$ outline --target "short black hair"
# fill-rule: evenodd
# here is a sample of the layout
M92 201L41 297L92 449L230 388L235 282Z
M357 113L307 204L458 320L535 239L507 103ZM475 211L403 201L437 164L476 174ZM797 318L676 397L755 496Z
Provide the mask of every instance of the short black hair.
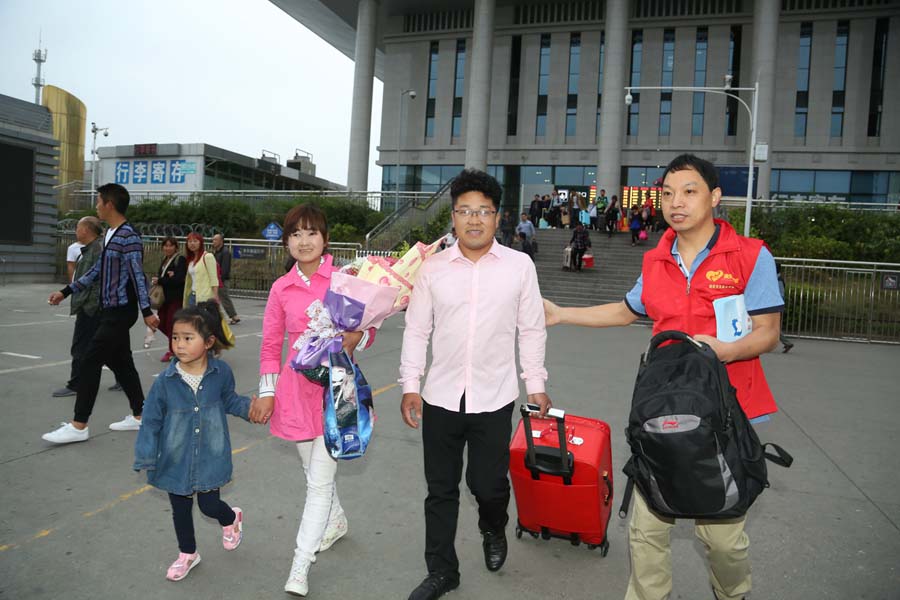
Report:
M493 205L495 209L499 209L502 193L502 189L496 179L485 172L475 169L465 169L456 176L451 184L450 191L453 206L455 206L459 197L468 192L480 192L492 200Z
M710 191L719 187L718 173L713 163L689 153L685 153L678 156L669 163L666 168L662 178L663 182L669 173L685 170L692 169L698 172L708 186Z
M124 186L114 183L107 183L97 188L97 191L105 203L113 203L114 207L118 213L125 215L127 211L130 201L130 194Z

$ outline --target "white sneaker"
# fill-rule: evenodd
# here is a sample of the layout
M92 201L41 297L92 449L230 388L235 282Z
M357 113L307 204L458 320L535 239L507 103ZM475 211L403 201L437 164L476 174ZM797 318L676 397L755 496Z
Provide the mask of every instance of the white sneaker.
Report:
M109 430L120 431L136 431L140 429L141 425L141 420L137 419L133 416L129 414L122 420L109 425Z
M70 422L63 422L59 428L53 431L42 435L42 439L48 442L58 444L62 444L87 441L89 437L89 429L87 426L82 430L77 429Z
M308 584L308 572L311 564L308 560L302 559L295 555L292 565L289 577L284 587L284 591L290 594L300 596L307 596L309 587Z
M341 513L336 519L329 521L320 544L318 552L327 550L339 539L348 533L348 522L345 513Z

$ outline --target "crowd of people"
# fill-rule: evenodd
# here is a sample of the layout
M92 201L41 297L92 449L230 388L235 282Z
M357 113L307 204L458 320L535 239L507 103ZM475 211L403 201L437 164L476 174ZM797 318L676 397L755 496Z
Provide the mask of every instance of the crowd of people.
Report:
M561 308L542 298L533 260L509 247L514 236L531 246L538 220L548 217L559 227L568 208L576 215L573 246L582 253L590 244L587 229L599 229L601 214L617 222L618 198L601 195L596 203L562 205L558 194L550 194L548 210L539 197L517 222L508 211L500 214L501 187L491 175L465 169L451 184L454 241L421 265L406 312L399 371L401 420L410 427L421 429L425 480L425 579L410 593L409 600L433 600L460 586L460 566L455 547L462 471L477 504L485 569L498 572L506 562L510 493L508 470L512 415L522 378L528 400L543 416L553 405L546 391L546 328L561 323L593 327L624 326L645 315L660 329L690 329L739 375L738 399L750 418L765 421L777 410L757 358L778 344L782 304L771 253L712 216L721 196L712 164L685 154L666 167L661 206L670 228L644 265L641 277L622 302L583 308ZM218 521L225 550L237 550L244 535L244 510L223 502L219 491L233 476L226 413L268 427L273 436L295 445L300 459L293 471L306 482L306 495L284 591L301 597L309 594L309 573L317 555L348 533L348 520L334 485L338 463L324 446L322 386L293 369L285 352L310 327L309 305L324 298L337 267L329 251L328 222L322 210L310 203L296 206L285 215L282 241L294 263L270 287L263 320L257 396L240 396L224 353L234 342L226 328L239 320L233 310L223 313L226 265L206 250L202 236L189 234L184 257L172 237L163 241L163 261L151 282L165 290L158 317L152 312L141 238L126 218L130 195L124 187L109 183L97 189L97 216L79 222L79 240L85 243L69 284L48 297L51 305L71 296L76 321L70 389L76 393L74 417L42 438L57 445L85 441L103 365L109 365L129 399L131 413L109 428L137 431L133 469L146 471L149 483L169 494L178 553L165 576L174 582L185 578L200 561L191 513L195 495L202 513ZM629 531L631 571L626 600L663 599L671 593L670 522L653 514L638 491ZM715 339L715 323L709 319L711 300L726 293L700 276L694 304L672 302L670 292L702 268L737 251L746 265L746 307L753 321L752 333L731 344ZM719 600L736 600L750 592L750 564L743 518L725 523L698 523L698 535L708 550L711 587ZM145 396L131 355L129 331L140 313L148 327L162 330L169 340L165 368ZM375 343L377 330L344 332L340 346L351 356ZM479 460L463 461L465 449ZM101 220L109 226L102 239Z

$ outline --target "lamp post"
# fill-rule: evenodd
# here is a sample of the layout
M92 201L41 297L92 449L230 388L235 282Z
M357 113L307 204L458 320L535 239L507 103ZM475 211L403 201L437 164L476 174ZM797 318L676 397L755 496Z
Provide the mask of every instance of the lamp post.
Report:
M405 89L400 94L398 105L397 150L397 167L395 177L396 196L395 205L395 211L399 206L400 184L401 143L402 141L403 109L403 99L406 94L412 100L416 98L416 94L415 90L409 89Z
M750 117L750 138L748 152L748 179L746 197L744 231L744 236L750 236L750 231L752 200L752 192L754 176L754 155L756 144L758 96L759 85L758 81L751 87L731 87L732 75L726 75L723 87L689 86L642 86L638 87L628 86L624 88L626 92L625 101L626 106L631 106L633 99L631 91L652 90L699 92L723 95L735 99L747 110ZM736 92L747 91L752 92L752 109Z
M109 133L109 128L103 128L97 127L96 122L91 122L91 131L93 138L91 154L92 158L91 185L91 192L93 193L96 189L96 174L97 162L96 158L97 154L96 149L96 140L98 132L102 132L105 137L108 137Z

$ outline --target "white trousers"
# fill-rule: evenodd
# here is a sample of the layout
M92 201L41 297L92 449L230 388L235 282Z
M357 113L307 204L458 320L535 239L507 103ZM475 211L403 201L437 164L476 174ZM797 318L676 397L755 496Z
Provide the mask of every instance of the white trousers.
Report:
M311 440L296 443L303 466L307 487L305 504L297 536L295 553L299 558L313 562L329 521L343 514L336 491L335 480L337 461L331 457L325 446L323 435Z

